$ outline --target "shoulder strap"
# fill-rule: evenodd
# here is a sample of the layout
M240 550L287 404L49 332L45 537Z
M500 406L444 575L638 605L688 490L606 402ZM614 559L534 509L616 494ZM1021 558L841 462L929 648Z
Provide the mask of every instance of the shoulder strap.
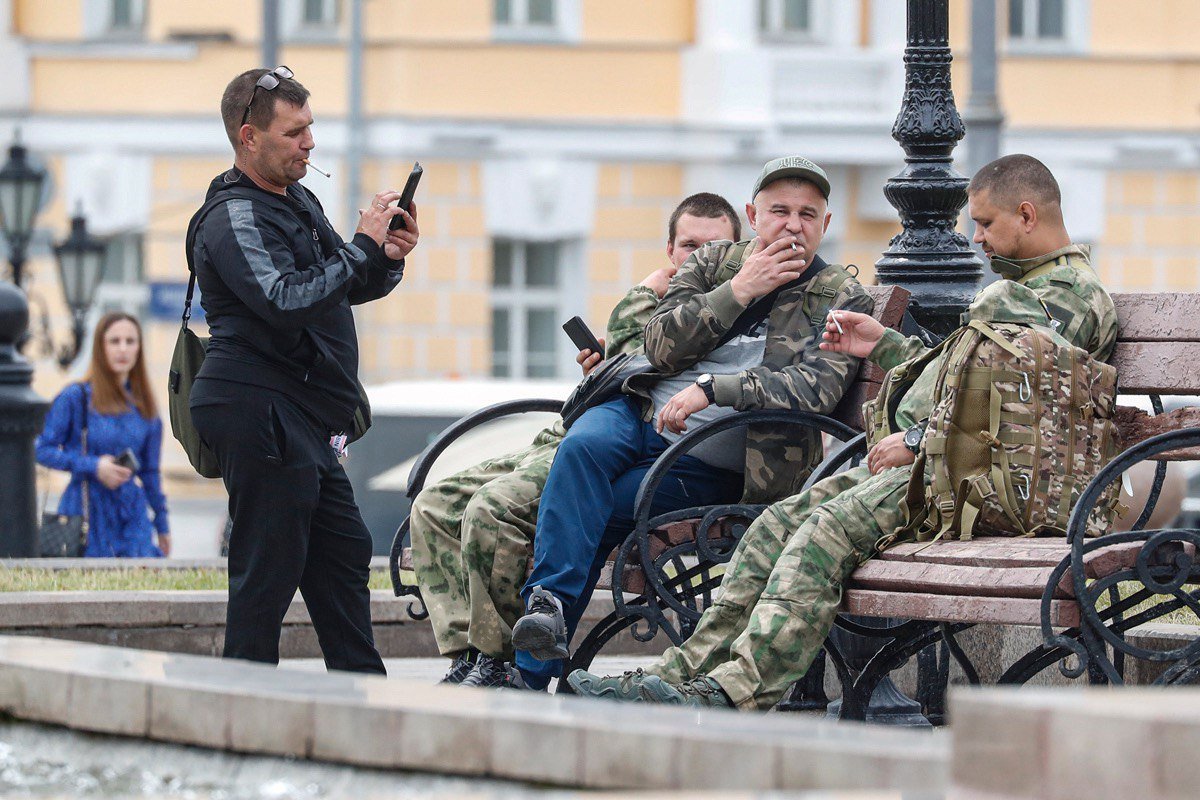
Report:
M189 271L189 278L181 324L186 328L190 319L196 279L194 260L194 247L199 228L210 212L232 199L253 199L256 195L252 190L242 187L234 186L207 200L193 216L189 222L185 242L185 253L186 261Z
M745 241L733 244L726 253L714 276L714 284L719 285L731 279L740 269L745 259L746 254L754 240Z
M88 391L88 386L86 382L80 382L81 394L82 415L81 424L81 451L84 456L88 456L88 431L89 417L88 408L89 404ZM81 482L82 535L85 546L89 527L89 487L86 477Z
M844 285L853 277L847 269L839 265L826 265L811 281L805 292L805 298L803 302L802 311L812 324L816 325L824 320L825 313L818 314L817 311L821 302L820 298L826 298L826 305L837 297Z

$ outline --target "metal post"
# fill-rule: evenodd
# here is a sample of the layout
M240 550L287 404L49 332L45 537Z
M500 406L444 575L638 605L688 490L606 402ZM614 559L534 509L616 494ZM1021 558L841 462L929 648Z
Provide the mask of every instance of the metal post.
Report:
M1004 119L997 93L997 61L996 0L972 0L970 17L971 27L971 69L970 92L963 116L967 127L966 140L967 166L971 174L1000 156L1001 129ZM983 283L989 283L999 278L997 273L986 270L983 277ZM977 252L982 256L982 251L977 248Z
M279 0L262 0L262 27L261 60L263 67L271 69L279 65Z
M3 511L3 522L0 526L0 558L36 556L38 531L35 470L34 439L41 431L48 404L31 389L33 369L17 350L17 344L23 337L29 322L29 308L23 293L13 284L0 281L0 507Z
M363 0L352 0L350 7L351 14L348 53L348 100L345 161L346 171L345 202L346 210L345 228L352 230L357 223L357 211L361 198L361 169L366 137L363 118Z
M14 236L9 239L9 258L12 270L12 282L18 288L23 288L23 274L24 268L27 258L27 242L24 237Z
M959 326L959 316L979 289L983 266L964 236L955 230L957 215L966 202L967 179L951 167L951 153L966 131L954 103L950 82L951 53L948 44L948 0L907 0L906 86L901 108L891 133L905 151L906 168L885 184L884 195L899 212L904 231L892 239L882 258L875 263L879 282L884 285L902 285L910 290L916 305L912 313L919 323L936 334L945 335Z

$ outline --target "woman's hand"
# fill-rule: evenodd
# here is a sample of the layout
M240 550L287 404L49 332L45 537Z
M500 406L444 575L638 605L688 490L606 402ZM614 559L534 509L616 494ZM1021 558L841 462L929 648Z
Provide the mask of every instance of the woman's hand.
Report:
M171 551L171 534L167 532L157 534L157 544L164 557L169 556Z
M130 480L134 474L131 470L116 463L114 457L110 455L104 455L99 458L96 468L96 477L107 489L114 490Z
M915 462L916 456L904 443L904 432L899 432L887 436L870 449L867 455L867 465L871 474L875 475L888 468L908 465Z

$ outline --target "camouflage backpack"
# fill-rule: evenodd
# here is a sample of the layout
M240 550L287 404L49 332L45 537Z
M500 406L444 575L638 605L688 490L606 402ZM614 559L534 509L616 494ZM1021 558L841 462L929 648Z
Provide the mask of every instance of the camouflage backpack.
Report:
M987 290L970 309L970 322L919 361L941 362L928 426L907 494L908 523L902 531L922 541L944 537L967 539L980 535L1013 536L1064 535L1074 503L1087 484L1115 454L1117 443L1113 415L1117 393L1116 370L1061 337L1037 294L1023 285L1007 281ZM1089 522L1089 536L1108 532L1119 506L1114 486Z

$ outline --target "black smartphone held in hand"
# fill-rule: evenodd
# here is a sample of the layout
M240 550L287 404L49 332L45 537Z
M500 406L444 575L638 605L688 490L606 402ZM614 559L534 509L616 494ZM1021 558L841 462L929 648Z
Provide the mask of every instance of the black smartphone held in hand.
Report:
M587 350L603 355L604 351L598 340L579 316L575 316L561 326L576 347L581 351Z
M134 473L138 472L140 465L131 448L127 448L113 459L117 465L130 469Z
M419 162L415 162L398 202L399 207L411 212L411 206L417 187L423 173L423 169ZM406 223L402 215L396 215L391 219L389 230L407 229Z

